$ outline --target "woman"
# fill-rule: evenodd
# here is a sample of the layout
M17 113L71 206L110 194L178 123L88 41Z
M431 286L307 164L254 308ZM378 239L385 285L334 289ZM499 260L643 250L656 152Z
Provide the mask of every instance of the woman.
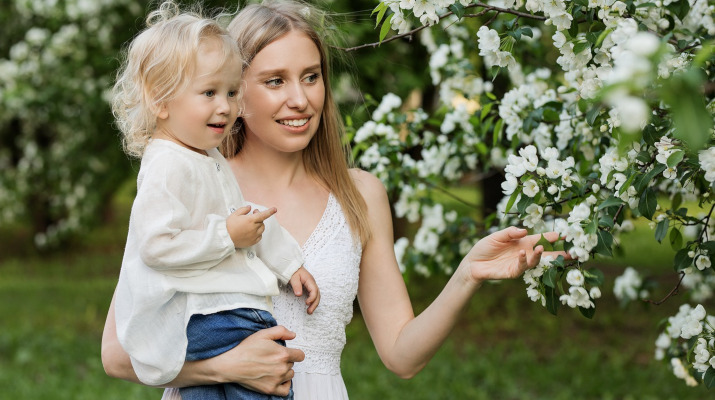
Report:
M386 367L402 378L411 378L424 367L449 334L464 307L484 280L515 278L538 263L543 252L541 245L533 248L540 236L526 236L526 231L512 227L481 239L463 260L442 292L424 312L416 318L395 257L390 209L384 185L371 174L347 167L345 150L341 145L342 128L329 84L329 63L319 27L323 16L304 4L291 2L247 6L232 21L228 29L237 40L247 60L244 76L243 110L240 128L223 149L247 201L278 208L276 218L302 246L306 267L314 276L321 291L321 303L312 316L305 316L302 303L286 290L274 301L276 320L290 330L278 327L258 332L230 351L212 359L187 364L172 385L176 386L233 381L259 391L280 395L287 395L292 377L296 399L343 399L348 397L339 369L340 356L345 340L345 326L351 318L353 300L357 294L362 314L379 355ZM133 372L115 338L113 312L110 307L103 343L103 361L108 374L135 381ZM287 350L270 341L277 339L289 340ZM176 393L169 389L164 398L172 398ZM556 240L558 235L551 233L546 238Z

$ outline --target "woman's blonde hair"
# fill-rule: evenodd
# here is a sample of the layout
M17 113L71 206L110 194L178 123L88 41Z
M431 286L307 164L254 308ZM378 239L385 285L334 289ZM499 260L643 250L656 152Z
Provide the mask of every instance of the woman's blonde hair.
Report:
M213 19L202 17L199 6L194 6L193 10L182 12L177 4L172 1L165 1L155 10L149 14L146 20L147 28L134 38L123 52L123 58L112 93L112 111L116 119L116 124L122 133L122 145L128 155L140 158L156 126L156 118L162 104L170 101L187 87L196 67L196 57L201 47L208 40L213 40L218 43L223 54L221 66L230 59L241 61L237 44L226 31Z
M348 170L348 161L351 154L349 144L343 139L345 131L339 111L333 97L329 79L330 63L329 52L323 38L327 36L324 28L329 25L328 18L324 13L307 4L296 1L268 1L260 4L248 5L237 14L228 26L228 31L237 42L244 59L244 69L248 67L256 54L269 44L292 31L299 31L305 34L314 42L320 53L321 69L325 90L325 101L322 112L320 124L314 137L303 152L303 161L309 173L315 176L328 187L343 208L352 231L358 236L363 244L367 241L370 235L370 229L367 217L367 207ZM228 158L235 156L241 151L246 137L245 127L239 117L233 133L221 146L224 156Z

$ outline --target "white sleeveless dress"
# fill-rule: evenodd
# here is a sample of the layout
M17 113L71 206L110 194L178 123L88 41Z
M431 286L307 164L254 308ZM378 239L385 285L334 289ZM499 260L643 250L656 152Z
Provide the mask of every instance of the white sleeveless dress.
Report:
M357 293L360 263L362 250L359 240L353 236L342 209L334 196L330 194L324 213L316 228L302 248L305 260L304 266L314 277L320 290L321 297L320 304L312 315L307 314L304 298L296 298L289 288L283 287L279 296L274 297L274 315L279 325L283 325L297 334L296 339L287 342L288 347L297 348L305 352L306 357L304 361L294 365L295 376L293 380L295 400L336 400L349 399L340 371L341 354L346 341L345 330L353 315L353 303ZM178 390L166 389L162 400L176 400L181 399Z

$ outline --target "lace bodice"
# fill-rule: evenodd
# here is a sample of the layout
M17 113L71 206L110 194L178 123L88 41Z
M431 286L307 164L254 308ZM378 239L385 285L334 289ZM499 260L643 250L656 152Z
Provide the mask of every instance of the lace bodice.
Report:
M314 277L320 290L321 298L319 305L312 315L307 314L304 298L296 298L290 288L282 287L280 295L274 298L274 314L279 324L297 333L296 339L288 342L288 346L303 350L306 356L305 361L293 365L296 373L302 372L340 375L340 357L346 341L345 330L353 315L353 303L357 293L359 269L362 249L359 240L353 237L349 225L337 200L330 194L323 216L302 249L305 260L304 266Z

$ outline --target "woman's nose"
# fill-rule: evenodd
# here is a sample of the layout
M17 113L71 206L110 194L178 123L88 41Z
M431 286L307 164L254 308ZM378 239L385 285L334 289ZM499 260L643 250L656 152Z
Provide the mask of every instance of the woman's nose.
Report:
M296 84L290 86L289 90L287 102L287 106L294 109L300 110L304 110L307 106L308 101L306 96L305 89L300 84Z

